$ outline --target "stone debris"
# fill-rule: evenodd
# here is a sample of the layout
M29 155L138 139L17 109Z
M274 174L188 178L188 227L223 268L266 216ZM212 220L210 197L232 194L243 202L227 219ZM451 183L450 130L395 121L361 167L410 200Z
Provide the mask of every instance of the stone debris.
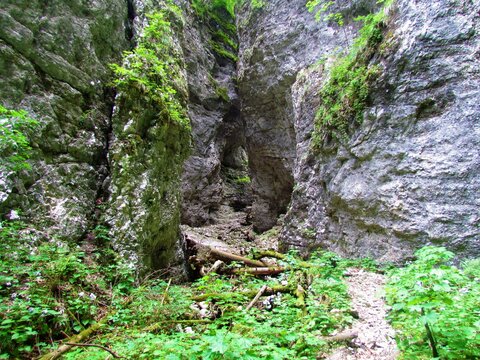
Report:
M398 355L398 351L394 337L394 331L386 319L387 311L387 307L384 300L383 291L383 287L385 283L385 275L369 272L361 269L349 268L346 280L349 294L352 300L352 309L358 313L359 318L352 326L351 331L358 333L358 337L353 340L347 347L340 348L326 358L328 360L394 360Z

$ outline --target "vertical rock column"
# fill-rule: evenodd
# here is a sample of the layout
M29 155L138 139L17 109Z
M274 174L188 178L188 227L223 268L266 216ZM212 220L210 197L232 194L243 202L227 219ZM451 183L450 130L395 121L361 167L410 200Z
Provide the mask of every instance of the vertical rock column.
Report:
M113 133L109 154L111 170L110 198L107 220L111 227L111 233L115 249L135 267L142 270L166 267L176 261L175 251L178 243L180 218L180 179L183 163L190 151L190 127L187 111L188 92L183 51L180 45L180 39L183 35L184 19L182 12L178 7L164 2L154 4L144 3L141 9L137 8L137 48L130 54L125 56L121 68L117 68L117 85L119 92L113 119Z

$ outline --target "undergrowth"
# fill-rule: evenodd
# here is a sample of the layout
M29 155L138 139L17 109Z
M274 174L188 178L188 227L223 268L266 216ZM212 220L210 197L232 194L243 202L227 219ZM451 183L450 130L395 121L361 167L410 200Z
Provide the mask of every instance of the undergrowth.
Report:
M397 332L397 342L402 353L399 359L476 359L480 358L480 259L465 261L462 269L451 264L454 254L441 247L425 247L416 253L417 259L406 267L391 270L389 274L390 279L386 289L387 299L392 307L389 317Z
M251 276L232 277L213 274L201 278L189 287L177 285L168 287L167 281L153 280L131 292L130 297L134 299L128 308L117 312L113 321L99 338L99 343L107 345L121 355L133 359L139 358L180 359L312 359L330 349L321 336L352 323L346 287L342 279L343 268L341 259L330 253L322 253L313 257L309 263L312 267L307 270L311 280L305 309L299 306L297 297L291 292L277 293L262 300L248 312L245 308L253 296L264 284L273 287L296 281L300 267L295 256L289 256L286 262L294 269L277 278L258 279ZM90 359L101 358L104 354L101 349L78 349L67 354L66 359Z
M363 112L370 100L371 86L380 73L380 67L371 63L371 59L382 43L385 24L387 17L386 6L390 5L392 1L386 1L385 6L379 12L354 19L363 23L358 36L347 54L336 59L329 71L329 77L319 92L321 103L316 113L312 141L314 148L320 148L325 140L334 139L341 142L348 139L350 129L352 125L363 121ZM310 1L308 6L311 10L323 3L322 7L317 14L320 19L333 2ZM331 13L325 17L331 21ZM344 25L342 20L339 25Z
M248 275L233 276L210 274L189 285L174 284L151 276L141 281L135 281L133 270L123 265L111 250L102 228L79 246L47 238L20 222L3 222L0 234L0 298L0 358L31 358L57 347L59 342L107 316L108 320L87 342L104 346L129 359L283 359L296 358L313 359L329 351L331 346L321 338L352 323L350 304L342 274L348 263L331 253L317 253L306 264L291 254L281 263L290 269L279 276L258 278ZM103 349L78 347L65 354L65 359L103 359L108 355ZM263 298L248 312L245 307L263 285L285 289ZM307 294L302 304L295 294L297 284L303 282Z
M28 358L50 345L53 341L64 338L66 334L78 332L95 322L104 312L107 305L112 303L115 294L120 297L133 285L133 272L118 262L105 262L115 258L114 252L96 250L89 254L76 245L48 238L18 221L0 222L0 358L19 357L24 356Z

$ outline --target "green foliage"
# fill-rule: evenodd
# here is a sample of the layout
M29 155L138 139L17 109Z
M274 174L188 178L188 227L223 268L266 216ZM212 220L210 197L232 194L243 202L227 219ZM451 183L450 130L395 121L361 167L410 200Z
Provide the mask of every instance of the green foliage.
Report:
M29 117L26 111L22 110L8 110L0 104L0 171L18 171L24 169L29 169L30 165L25 161L30 157L31 149L28 138L28 134L38 125L37 121Z
M463 271L449 263L454 254L441 247L428 246L416 252L417 260L404 268L391 270L389 274L390 279L386 289L388 301L392 307L390 318L397 331L397 342L403 353L401 359L430 359L432 354L426 332L425 323L431 328L436 344L441 359L472 359L480 357L480 283L478 278L470 277L474 273L478 274L478 259L467 263L467 271Z
M76 246L58 241L39 238L39 234L20 222L2 222L0 228L0 354L4 358L7 354L18 356L46 347L48 341L64 338L64 333L74 333L80 331L95 321L101 305L110 301L111 293L110 287L128 281L120 266L111 264L104 267L99 265L101 259L105 257L104 253L94 253L89 256Z
M170 14L178 15L180 11L176 5L168 4L169 12L165 11L148 15L148 24L138 42L138 46L132 51L125 51L123 65L110 64L116 76L114 83L119 90L128 93L134 89L155 104L159 110L158 116L162 120L179 125L188 130L190 129L190 123L185 109L186 87L181 60L182 56L178 49L173 45L173 24L167 20Z
M307 8L309 12L315 12L315 17L317 21L335 21L338 25L342 26L344 25L344 21L343 17L341 13L333 13L329 11L331 6L335 4L335 1L327 0L309 0L306 4Z
M351 124L363 122L363 111L368 104L372 83L380 72L379 66L370 64L370 60L382 42L387 10L383 9L376 13L360 17L355 20L363 22L363 26L360 30L358 36L348 54L337 59L331 68L328 79L320 91L321 104L317 110L315 118L315 128L312 136L313 146L319 148L326 139L331 138L341 141L347 140Z
M268 302L260 300L248 313L243 309L252 299L241 294L246 291L257 292L262 285L277 286L286 281L294 283L301 272L306 270L294 254L289 254L287 262L293 269L277 278L262 280L249 276L231 278L214 274L203 277L190 286L170 285L161 280L149 280L130 292L129 297L134 301L127 306L116 300L117 312L110 318L108 329L94 341L101 345L107 345L119 354L131 359L270 359L274 360L298 358L312 359L327 350L328 346L318 338L351 323L352 319L349 313L349 301L345 285L342 280L343 260L331 253L322 253L314 256L307 271L311 282L306 302L306 312L299 308L295 296L289 293L273 295ZM101 350L94 348L79 348L67 353L65 359L102 359L105 355ZM197 294L222 294L220 300L213 295L203 302L195 302L190 299ZM200 311L199 305L205 309ZM204 316L199 315L204 310Z
M266 6L267 2L267 0L252 0L250 1L252 9L260 9Z

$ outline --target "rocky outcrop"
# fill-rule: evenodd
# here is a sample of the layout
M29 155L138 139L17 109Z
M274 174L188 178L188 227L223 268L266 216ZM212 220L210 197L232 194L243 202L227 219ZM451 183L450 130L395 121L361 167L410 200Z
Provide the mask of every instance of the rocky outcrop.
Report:
M480 155L478 151L480 139L480 35L480 4L469 1L438 1L434 2L398 0L391 11L382 51L371 60L380 65L382 72L371 94L371 104L365 112L364 122L356 128L348 142L343 145L325 144L317 153L313 152L309 146L314 114L320 100L315 95L324 82L326 74L319 68L306 70L297 80L293 88L294 119L297 138L297 151L294 174L296 184L282 234L283 246L305 249L320 247L330 249L348 256L371 256L384 260L399 260L410 256L413 250L426 244L445 245L464 256L478 256L480 252L480 218L478 210Z
M337 47L342 46L351 38L352 27L348 26L342 29L335 26L329 26L324 22L316 22L314 16L308 12L303 0L274 0L266 2L262 8L251 8L247 5L242 8L237 20L240 40L239 71L238 76L242 115L245 122L247 147L254 197L252 213L255 230L264 231L274 226L279 215L286 212L294 185L293 168L296 155L296 138L293 120L293 110L291 88L299 71L314 63Z
M108 88L109 75L108 64L118 59L123 49L129 47L126 35L127 7L124 0L102 0L88 3L78 0L28 1L4 0L0 12L0 97L3 105L9 108L28 110L29 115L40 122L33 139L34 155L32 159L32 171L22 173L18 179L2 179L8 186L3 189L1 209L19 208L40 228L65 239L77 240L91 227L96 200L102 196L102 183L107 175L106 152L113 98Z
M113 128L109 151L109 160L111 171L109 190L110 195L106 217L114 247L135 269L144 270L167 267L177 260L175 252L179 236L180 214L180 179L183 163L190 151L190 127L186 112L188 92L183 51L181 45L185 23L181 9L165 2L142 2L135 9L134 31L136 35L137 48L131 53L126 55L116 74L118 93L112 124Z

